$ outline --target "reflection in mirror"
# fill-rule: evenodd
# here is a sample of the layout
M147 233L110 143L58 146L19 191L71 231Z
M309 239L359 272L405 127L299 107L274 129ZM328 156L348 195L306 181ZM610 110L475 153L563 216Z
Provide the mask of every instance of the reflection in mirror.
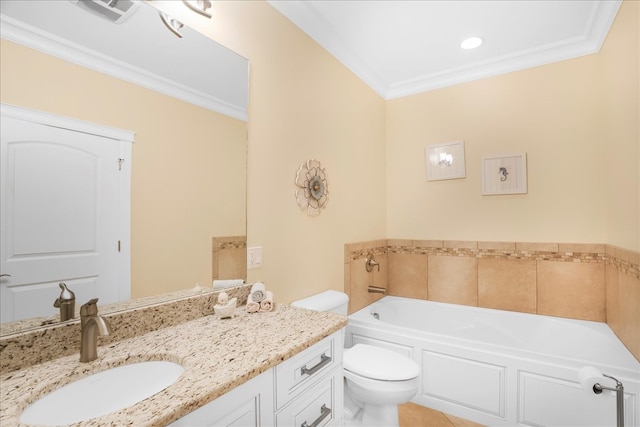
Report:
M248 61L188 27L181 28L182 38L175 37L163 24L156 9L142 2L127 18L115 23L73 1L4 1L0 2L2 41L0 63L0 102L134 132L135 139L132 147L130 233L118 236L125 253L130 253L131 296L145 304L156 295L165 294L170 298L198 284L204 288L211 287L212 279L244 279L246 275L246 114L248 90ZM50 312L43 313L55 321L58 314L53 303L60 293L60 277L50 277L52 291L43 297ZM0 286L10 286L21 281L11 271L3 253L0 273L12 275L0 279ZM77 307L92 297L91 291L66 282L77 297ZM40 325L43 320L22 321L25 326ZM229 258L234 266L223 265Z

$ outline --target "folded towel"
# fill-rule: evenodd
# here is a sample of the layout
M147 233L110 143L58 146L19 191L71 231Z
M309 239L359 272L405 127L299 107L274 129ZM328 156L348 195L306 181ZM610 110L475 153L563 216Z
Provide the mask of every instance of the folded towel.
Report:
M260 303L260 310L261 312L272 311L274 307L273 300L273 293L270 291L266 291L265 296L265 297Z
M266 291L264 283L258 282L253 284L251 289L250 291L250 295L253 302L260 303L265 297L265 293Z
M244 284L244 280L242 279L226 279L222 280L213 280L213 288L216 289L223 289L240 286L240 285Z
M259 311L260 309L260 303L256 302L252 300L251 295L249 295L247 300L246 309L247 313L254 313Z

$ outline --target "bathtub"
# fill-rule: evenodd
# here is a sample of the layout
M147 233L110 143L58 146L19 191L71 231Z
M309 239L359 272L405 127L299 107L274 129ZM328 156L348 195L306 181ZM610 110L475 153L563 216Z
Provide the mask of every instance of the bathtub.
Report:
M347 348L361 342L388 348L412 358L421 366L420 389L412 402L486 425L497 426L616 426L616 393L606 391L599 395L583 389L576 374L584 366L595 366L599 371L615 377L624 384L624 426L640 426L640 364L605 323L576 320L387 296L380 300L349 316L345 339ZM610 381L602 385L615 386Z

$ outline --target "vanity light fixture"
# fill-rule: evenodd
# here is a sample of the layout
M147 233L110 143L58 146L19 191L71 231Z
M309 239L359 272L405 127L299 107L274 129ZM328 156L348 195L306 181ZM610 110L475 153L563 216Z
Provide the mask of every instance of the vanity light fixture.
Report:
M474 49L478 47L483 43L483 39L480 37L476 36L472 36L465 39L461 42L460 47L467 50Z
M176 19L171 17L167 14L163 12L159 12L162 21L169 30L175 35L180 38L183 38L182 34L180 33L180 29L185 25Z
M212 13L207 11L212 7L212 2L209 0L183 0L183 3L191 10L208 18L212 18Z

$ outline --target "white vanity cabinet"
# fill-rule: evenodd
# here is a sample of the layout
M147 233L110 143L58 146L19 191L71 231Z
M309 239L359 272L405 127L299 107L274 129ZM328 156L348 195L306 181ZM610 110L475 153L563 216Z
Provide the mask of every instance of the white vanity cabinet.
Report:
M188 426L249 426L310 427L341 426L343 421L343 395L342 350L344 330L340 330L271 369L250 380L211 402L170 424L169 427Z
M343 329L311 347L297 354L274 368L276 385L275 390L275 416L276 426L281 427L287 426L304 427L342 426L343 414L343 376L342 371Z
M218 398L170 424L169 427L178 427L182 426L189 427L203 426L228 427L253 427L273 425L274 414L273 397L273 373L269 370L250 380Z

